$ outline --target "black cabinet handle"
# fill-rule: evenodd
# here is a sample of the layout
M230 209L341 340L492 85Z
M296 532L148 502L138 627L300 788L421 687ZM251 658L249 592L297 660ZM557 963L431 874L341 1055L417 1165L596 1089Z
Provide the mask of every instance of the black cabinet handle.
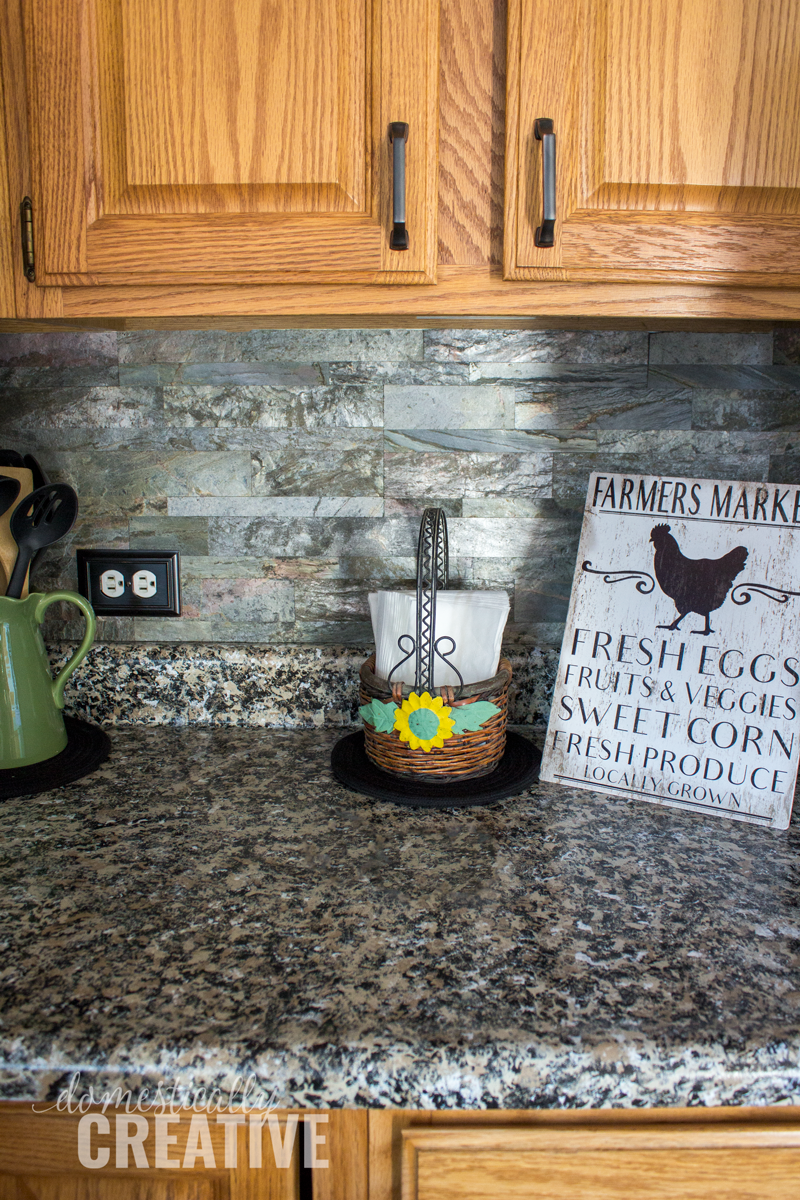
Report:
M536 247L552 247L554 243L554 235L556 216L556 140L552 120L543 118L535 120L534 129L535 138L542 142L542 170L543 204L542 223L537 227L534 238Z
M391 249L399 251L409 250L409 236L406 227L405 201L406 197L405 180L406 143L409 135L409 124L402 122L392 122L389 127L389 139L392 145L393 163L393 227L389 244Z

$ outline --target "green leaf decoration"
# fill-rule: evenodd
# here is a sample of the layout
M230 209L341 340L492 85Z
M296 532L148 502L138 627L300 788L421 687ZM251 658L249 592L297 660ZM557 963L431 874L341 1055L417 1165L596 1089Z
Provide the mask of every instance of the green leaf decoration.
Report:
M450 714L455 723L453 731L454 734L476 731L500 710L497 706L487 701L477 701L462 707L453 707Z
M373 698L369 704L359 708L359 713L363 721L367 722L374 726L377 733L391 732L394 726L395 714L398 706L392 701L384 703Z

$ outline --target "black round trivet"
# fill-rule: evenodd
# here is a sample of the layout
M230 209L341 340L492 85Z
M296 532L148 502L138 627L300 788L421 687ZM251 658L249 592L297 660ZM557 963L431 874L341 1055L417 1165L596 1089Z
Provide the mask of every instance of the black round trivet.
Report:
M94 771L110 754L111 744L107 735L101 728L65 714L64 719L69 744L62 752L39 763L17 768L0 769L0 799L36 794L73 782Z
M343 737L334 747L331 758L332 772L338 781L353 790L365 795L407 806L442 808L488 805L525 791L538 777L541 754L533 743L516 733L508 732L505 752L498 766L489 774L471 779L442 783L393 776L379 769L367 758L364 747L364 730Z

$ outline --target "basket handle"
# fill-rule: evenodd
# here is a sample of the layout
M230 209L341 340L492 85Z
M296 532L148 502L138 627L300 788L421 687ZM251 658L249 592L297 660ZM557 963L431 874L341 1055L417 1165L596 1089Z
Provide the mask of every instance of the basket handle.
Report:
M418 693L422 690L432 692L434 677L434 659L436 642L436 612L437 590L449 587L449 559L446 515L442 508L426 508L423 513L419 533L417 553L416 610L416 655L415 686Z
M436 604L438 591L449 587L449 559L446 515L442 508L426 508L423 513L419 533L417 553L416 608L416 637L404 633L398 641L398 647L404 656L393 667L387 678L390 687L393 674L413 656L415 660L415 689L417 693L434 691L434 660L437 656L454 671L459 680L458 697L464 686L461 674L449 660L456 648L456 642L447 635L436 638Z

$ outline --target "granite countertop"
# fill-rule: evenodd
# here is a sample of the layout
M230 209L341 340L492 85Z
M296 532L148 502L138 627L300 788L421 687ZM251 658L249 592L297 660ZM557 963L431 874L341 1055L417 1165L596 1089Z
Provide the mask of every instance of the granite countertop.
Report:
M133 727L112 729L114 756L93 776L62 789L1 803L2 855L0 1093L6 1099L53 1098L77 1070L84 1088L175 1086L181 1098L202 1085L233 1092L251 1074L250 1099L313 1106L489 1107L800 1103L800 909L800 824L783 833L548 785L493 807L437 811L403 808L357 796L332 781L328 757L339 732Z

